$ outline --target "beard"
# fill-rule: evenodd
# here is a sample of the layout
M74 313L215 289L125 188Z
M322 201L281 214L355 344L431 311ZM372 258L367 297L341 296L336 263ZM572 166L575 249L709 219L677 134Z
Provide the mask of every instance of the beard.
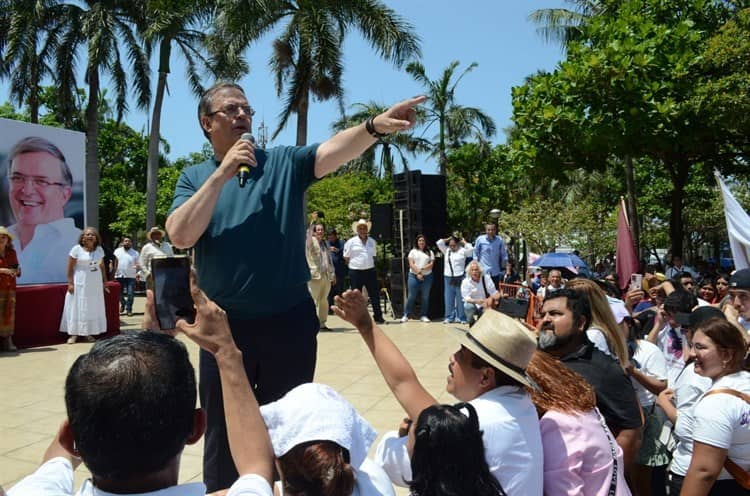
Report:
M573 335L569 334L566 336L559 336L555 334L553 328L548 328L548 330L543 329L539 331L538 342L538 349L542 351L552 351L560 348L566 345L573 339ZM548 332L549 329L553 332Z

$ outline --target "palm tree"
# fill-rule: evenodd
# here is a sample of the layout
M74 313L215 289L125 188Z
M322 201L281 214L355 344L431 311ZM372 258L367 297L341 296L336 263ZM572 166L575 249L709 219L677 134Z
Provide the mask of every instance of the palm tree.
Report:
M118 122L128 107L126 101L129 79L135 90L137 107L146 109L150 101L149 54L142 46L137 35L136 24L144 32L143 0L87 0L62 4L63 11L60 20L65 23L65 30L61 37L56 56L56 69L60 100L60 110L64 114L75 109L77 52L85 43L88 56L85 77L88 88L88 101L86 109L86 223L98 227L98 213L99 171L97 154L99 98L101 85L100 80L102 73L108 73L112 80ZM126 49L131 72L129 78L122 61L121 49Z
M150 47L158 45L159 49L158 58L159 62L157 83L150 130L148 152L146 200L146 229L155 226L156 216L157 184L158 178L161 111L169 73L173 47L177 49L186 62L186 79L195 96L200 96L204 91L200 74L207 72L217 77L237 78L248 70L243 60L211 60L207 53L207 47L211 40L206 34L206 28L214 17L214 2L206 0L150 0L147 5L148 27L144 36ZM231 68L231 74L226 69Z
M381 169L383 176L391 178L395 171L396 158L394 152L398 153L398 157L404 170L408 170L407 154L414 156L419 153L427 153L430 149L430 142L424 139L416 137L411 133L395 133L379 139L374 146L369 148L359 157L349 162L346 167L347 170L359 170L368 171L378 176ZM384 112L388 107L372 102L366 103L355 103L352 107L357 110L351 114L344 116L333 124L333 131L340 131L359 124L372 115L377 115ZM380 163L376 164L376 148L380 148Z
M285 95L284 107L279 116L280 121L272 136L274 139L286 125L291 114L297 114L297 145L306 145L308 112L311 96L321 101L337 99L343 115L343 42L348 32L355 27L381 57L400 66L407 60L420 57L419 40L412 26L378 0L272 0L249 2L242 0L227 0L223 6L224 14L219 17L219 24L230 44L226 53L239 53L250 43L277 26L284 19L289 20L274 43L270 64L276 79L277 95Z
M606 6L600 0L566 0L568 4L573 4L573 9L557 8L536 10L529 15L529 19L538 26L537 30L544 40L549 43L558 43L564 48L574 41L582 37L582 27L590 17L604 13Z
M424 66L417 62L412 62L406 67L406 71L418 82L425 86L427 101L423 106L425 134L433 124L438 124L438 134L432 148L432 156L438 156L439 173L445 176L447 160L447 149L457 147L464 143L466 139L473 135L481 144L486 143L486 139L495 135L496 129L493 119L477 108L458 105L455 101L455 90L458 84L465 75L476 67L478 63L472 63L454 79L454 75L459 62L454 60L444 71L439 79L431 80L427 77Z
M10 97L15 98L19 107L25 103L28 107L31 123L38 123L39 119L40 98L42 90L41 84L44 79L53 75L51 67L62 24L58 22L59 8L53 0L0 0L0 79L10 79Z

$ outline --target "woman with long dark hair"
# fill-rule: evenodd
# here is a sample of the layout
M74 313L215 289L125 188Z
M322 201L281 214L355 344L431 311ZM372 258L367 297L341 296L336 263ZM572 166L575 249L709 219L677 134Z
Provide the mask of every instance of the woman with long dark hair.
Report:
M690 358L694 361L696 374L712 379L712 385L694 407L693 454L682 488L681 495L686 496L720 495L724 496L747 495L749 487L741 485L738 478L746 477L750 466L750 374L743 367L747 344L740 330L725 319L715 318L702 323L694 332Z
M470 403L460 403L455 405L433 405L422 411L416 422L410 430L408 447L411 457L411 466L413 478L409 483L411 496L497 496L506 494L495 477L490 472L484 454L484 447L476 409Z
M416 301L417 294L421 294L421 315L420 320L423 322L430 322L428 315L430 291L433 279L432 268L434 264L434 254L429 250L425 236L420 233L416 238L414 248L408 253L408 261L410 269L408 277L408 298L401 322L407 322Z

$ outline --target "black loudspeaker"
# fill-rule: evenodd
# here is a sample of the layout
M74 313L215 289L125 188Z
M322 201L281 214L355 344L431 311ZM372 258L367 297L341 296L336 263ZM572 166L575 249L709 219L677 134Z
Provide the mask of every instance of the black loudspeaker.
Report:
M372 224L372 227L369 235L378 241L388 240L392 240L393 210L393 206L390 204L370 204L370 216Z

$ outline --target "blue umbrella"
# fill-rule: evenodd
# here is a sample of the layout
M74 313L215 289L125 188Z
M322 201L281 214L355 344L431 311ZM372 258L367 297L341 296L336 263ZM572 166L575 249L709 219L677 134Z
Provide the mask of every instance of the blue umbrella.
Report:
M579 257L572 253L562 253L554 252L552 253L547 253L541 256L532 263L533 266L544 268L562 268L571 267L581 269L585 269L586 273L589 266Z

